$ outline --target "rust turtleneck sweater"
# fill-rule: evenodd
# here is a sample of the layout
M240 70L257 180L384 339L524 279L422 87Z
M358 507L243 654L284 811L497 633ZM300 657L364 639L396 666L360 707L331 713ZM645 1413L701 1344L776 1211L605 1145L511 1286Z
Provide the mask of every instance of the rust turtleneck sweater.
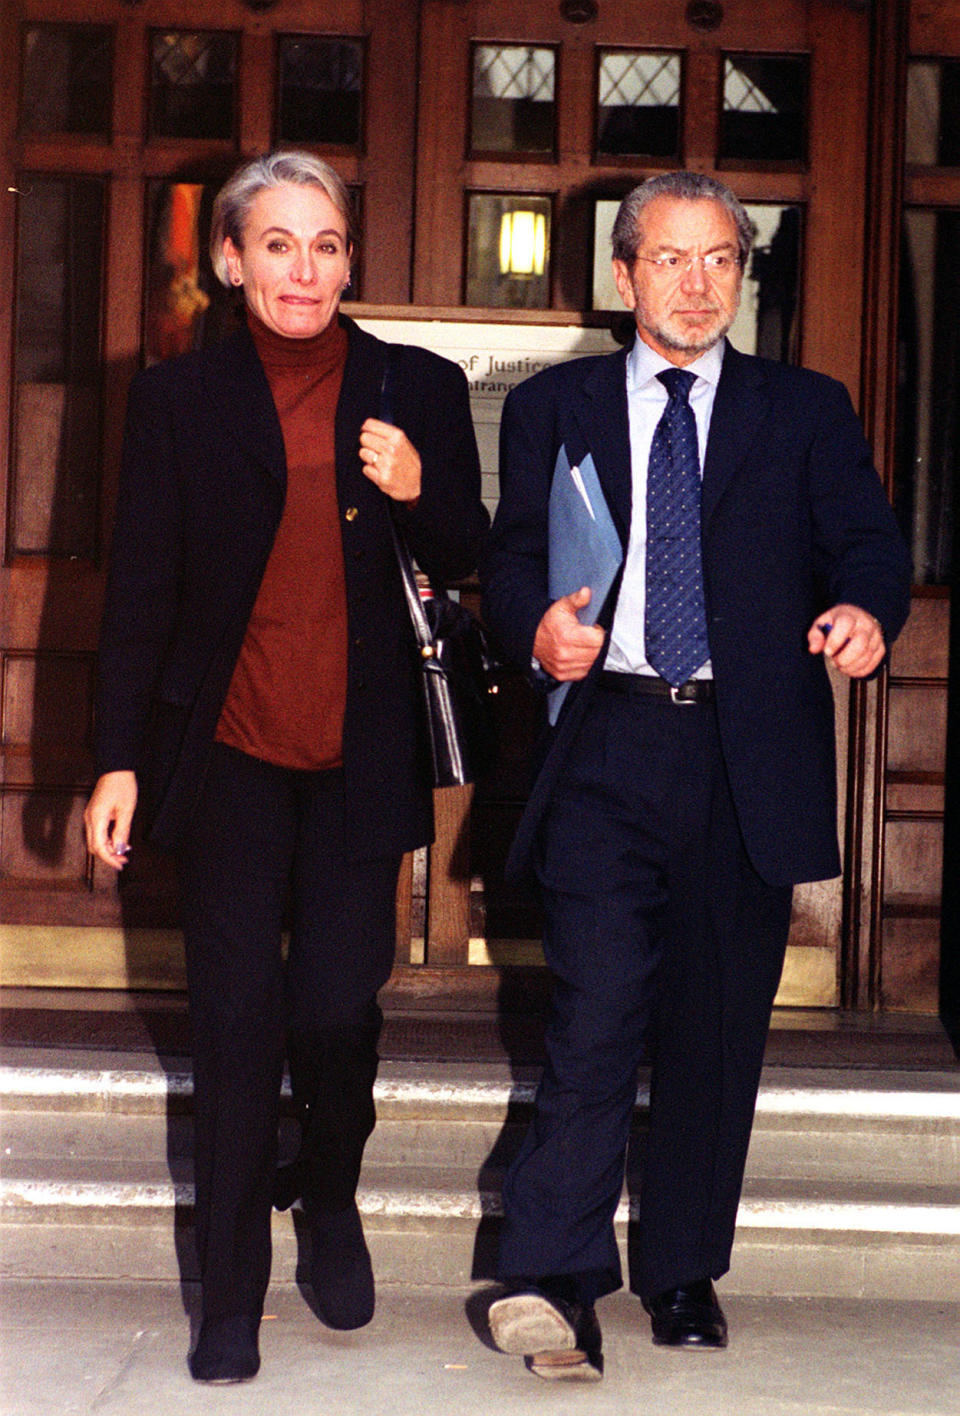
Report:
M287 483L283 513L217 727L216 739L279 766L301 769L329 768L341 764L347 676L347 622L345 585L335 477L334 422L347 350L347 333L335 322L312 339L291 339L275 334L248 310L248 323L279 414L286 455Z

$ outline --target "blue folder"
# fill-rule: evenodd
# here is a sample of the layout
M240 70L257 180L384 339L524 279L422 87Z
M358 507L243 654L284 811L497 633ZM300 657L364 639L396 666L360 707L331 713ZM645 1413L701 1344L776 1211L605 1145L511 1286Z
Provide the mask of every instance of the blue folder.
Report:
M574 592L586 584L591 590L591 602L577 613L581 623L592 624L596 621L623 559L621 542L602 492L592 456L588 453L581 462L571 467L565 446L561 446L556 462L549 500L548 521L549 546L548 589L552 601ZM560 683L549 692L548 713L551 724L555 723L570 683Z

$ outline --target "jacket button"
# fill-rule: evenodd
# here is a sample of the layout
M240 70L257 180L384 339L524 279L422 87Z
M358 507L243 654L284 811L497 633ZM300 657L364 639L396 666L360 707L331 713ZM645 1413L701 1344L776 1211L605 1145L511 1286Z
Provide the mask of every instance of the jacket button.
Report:
M358 514L358 509L354 506L349 506L345 512L345 518L349 523L355 520Z

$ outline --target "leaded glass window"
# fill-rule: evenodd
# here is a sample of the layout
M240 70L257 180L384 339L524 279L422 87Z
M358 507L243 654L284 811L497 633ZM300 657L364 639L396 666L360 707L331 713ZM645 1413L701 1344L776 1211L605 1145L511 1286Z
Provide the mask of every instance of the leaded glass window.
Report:
M598 58L597 152L610 156L627 155L677 156L679 152L681 76L681 57L677 53L630 50L600 50Z
M360 40L312 35L289 35L279 37L279 85L277 130L280 140L358 147L362 139L363 97L363 45Z
M897 432L895 472L895 508L912 553L916 584L949 583L956 532L955 522L956 488L960 458L960 211L916 209L905 213L899 306Z
M960 166L960 59L914 61L908 65L907 94L906 162L913 165Z
M465 300L466 305L504 308L545 308L549 306L551 202L549 198L537 195L472 193L468 197L468 246Z
M235 34L213 31L154 31L151 37L150 134L155 137L210 139L230 139L234 132L235 86L237 43Z
M104 189L101 179L24 173L17 178L18 212L14 363L13 483L11 500L10 553L89 558L95 553L103 370L100 343Z
M721 117L720 155L723 159L785 162L803 162L806 157L807 96L809 85L809 58L805 55L770 55L741 54L726 56L724 63L723 109Z
M27 27L23 34L23 67L20 112L20 131L28 135L63 133L109 136L112 92L112 30L106 25L45 25Z
M203 337L212 298L217 312L228 297L213 275L206 253L214 188L200 184L154 179L147 186L147 254L144 284L145 296L143 336L145 364L196 348L209 341Z
M471 147L474 152L517 153L552 153L555 145L555 54L552 48L530 46L478 44L474 47L471 126Z

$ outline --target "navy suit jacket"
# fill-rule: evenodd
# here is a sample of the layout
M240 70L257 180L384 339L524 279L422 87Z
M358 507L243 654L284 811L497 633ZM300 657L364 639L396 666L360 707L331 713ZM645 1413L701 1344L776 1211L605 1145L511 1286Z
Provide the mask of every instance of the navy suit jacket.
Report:
M810 655L805 637L815 615L836 602L856 603L879 619L888 646L904 624L909 608L909 559L847 392L841 384L820 374L742 354L727 344L713 410L703 470L702 541L705 595L721 742L743 839L755 869L770 884L783 885L838 875L833 697L822 655ZM591 452L625 551L631 516L631 471L626 383L626 351L559 364L534 376L509 394L501 423L500 502L482 572L485 616L504 647L520 666L529 668L535 631L547 607L547 503L557 452L564 445L571 464ZM540 768L507 867L515 874L528 863L536 832L602 666L602 652L588 677L568 694L558 722L541 743ZM601 621L610 624L619 586L615 583Z
M138 375L130 389L118 506L101 639L95 744L99 771L136 770L149 837L162 846L176 848L198 795L215 728L285 503L286 462L281 427L266 377L249 332L244 328L224 344L164 362ZM393 854L424 844L432 835L432 800L416 650L391 538L388 499L362 472L358 452L361 423L379 413L387 346L341 316L348 332L348 351L335 422L335 456L348 611L348 685L343 750L349 851L359 859ZM471 573L489 522L480 499L480 474L465 376L456 365L425 350L404 345L393 390L393 421L404 428L422 460L422 492L417 505L397 508L413 556L439 582Z

